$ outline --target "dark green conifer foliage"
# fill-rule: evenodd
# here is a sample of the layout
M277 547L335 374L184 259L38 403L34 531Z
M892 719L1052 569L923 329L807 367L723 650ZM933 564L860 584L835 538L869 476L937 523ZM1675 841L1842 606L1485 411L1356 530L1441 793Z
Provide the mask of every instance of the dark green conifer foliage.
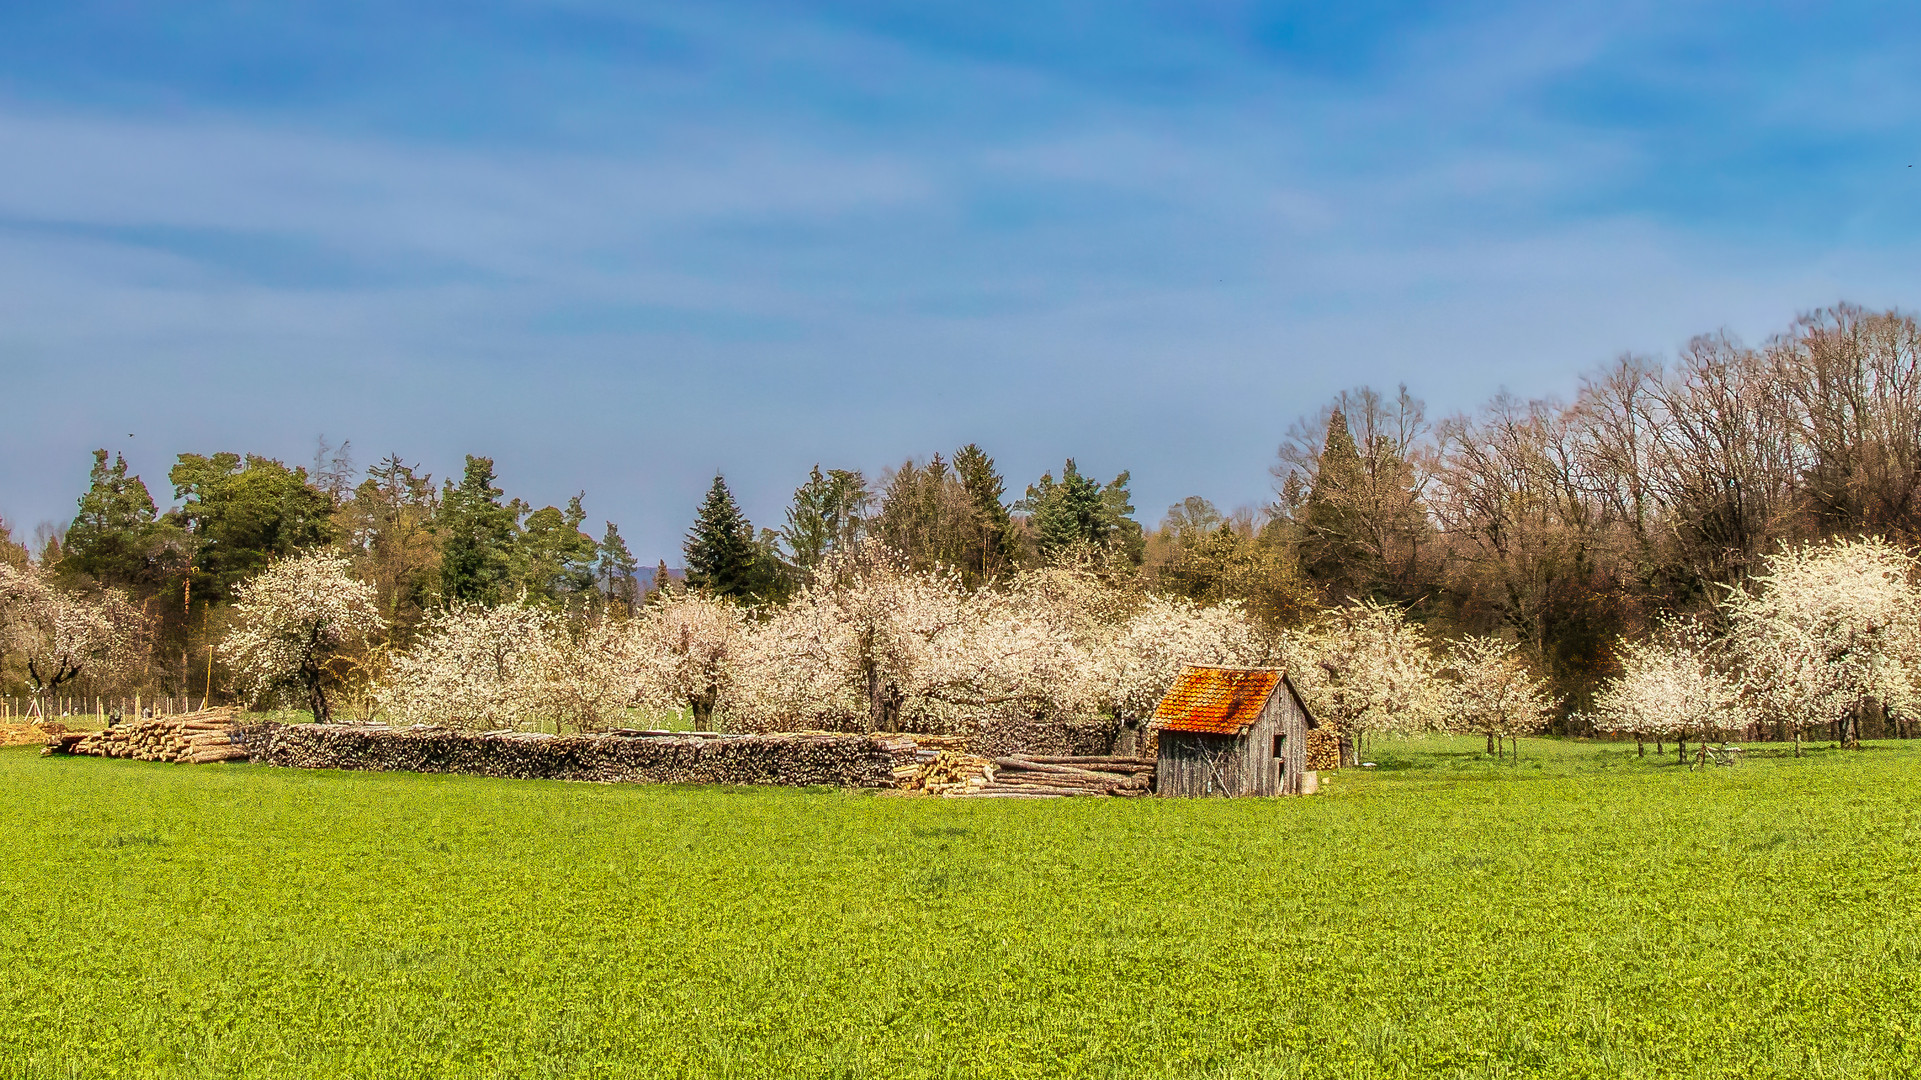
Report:
M1009 510L1004 501L1004 481L990 456L976 444L970 443L955 453L953 465L974 512L974 533L969 539L961 560L963 572L970 580L985 580L1002 576L1017 566L1021 555L1019 534L1014 528Z
M836 469L823 473L817 463L810 472L808 481L796 490L781 536L793 566L803 578L807 578L829 553L847 548L859 540L865 529L872 498L861 472Z
M717 474L683 547L688 585L719 596L745 600L754 595L759 575L760 549L752 526L740 509L721 475Z
M441 586L444 599L496 604L511 598L523 503L502 503L503 490L494 486L493 460L468 454L460 483L446 482L434 527L442 549Z
M638 564L614 523L608 520L603 537L598 546L595 570L601 592L609 604L630 613L639 599L637 574Z
M1060 482L1055 482L1050 472L1029 488L1020 506L1029 513L1039 552L1046 559L1075 544L1111 546L1138 562L1142 548L1142 530L1132 519L1128 472L1123 472L1105 487L1080 473L1073 458L1066 461Z
M129 588L154 584L161 573L161 556L168 546L160 542L155 503L139 476L129 476L124 458L116 454L110 466L106 449L95 450L88 490L79 498L78 512L68 529L60 564L62 574L81 574L107 585Z

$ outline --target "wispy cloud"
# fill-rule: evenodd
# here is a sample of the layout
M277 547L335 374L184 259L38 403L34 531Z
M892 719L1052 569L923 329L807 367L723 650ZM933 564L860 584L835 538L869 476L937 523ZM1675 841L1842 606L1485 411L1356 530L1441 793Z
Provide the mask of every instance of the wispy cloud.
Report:
M22 398L58 403L0 427L0 512L25 520L67 515L92 446L137 432L135 464L156 479L173 451L240 447L300 458L316 431L420 458L444 474L464 451L495 454L510 487L547 502L587 487L589 510L624 523L647 557L670 556L709 470L724 467L766 520L814 460L872 468L976 438L1001 456L1017 486L1070 453L1107 474L1131 468L1146 513L1195 491L1231 504L1264 498L1272 446L1292 419L1344 385L1406 381L1446 411L1504 386L1531 394L1572 386L1574 371L1622 349L1659 350L1720 323L1758 335L1810 303L1911 303L1921 276L1907 256L1921 227L1916 75L1902 62L1912 21L1859 33L1860 13L1662 5L1359 7L1344 15L1255 6L964 8L756 5L663 9L505 4L440 15L381 8L265 8L211 19L113 11L0 21L0 368ZM112 22L104 54L80 43Z

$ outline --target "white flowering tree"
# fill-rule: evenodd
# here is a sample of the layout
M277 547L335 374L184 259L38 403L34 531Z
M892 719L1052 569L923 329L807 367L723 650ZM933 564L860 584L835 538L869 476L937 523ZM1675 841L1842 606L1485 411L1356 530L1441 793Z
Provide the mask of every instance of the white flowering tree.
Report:
M1844 741L1858 746L1858 717L1871 700L1892 712L1916 715L1916 676L1921 670L1921 594L1915 586L1916 557L1877 538L1785 547L1767 560L1766 572L1731 590L1724 602L1747 699L1760 717L1782 723L1794 733L1796 755L1806 731L1832 725L1842 727Z
M1139 718L1150 716L1184 666L1191 664L1237 667L1260 666L1272 659L1262 637L1237 600L1204 607L1185 600L1150 596L1095 646L1089 661L1096 709L1122 717Z
M552 609L521 600L493 607L461 603L428 614L411 650L393 655L373 697L392 723L438 725L474 731L563 729L594 730L611 726L634 700L636 675L640 660L628 625L605 616L574 624Z
M1518 738L1544 730L1555 708L1545 683L1530 671L1514 644L1487 637L1472 637L1454 643L1447 652L1445 670L1452 678L1445 691L1446 724L1455 731L1486 735L1489 753L1499 756L1503 740L1513 740L1513 751L1518 761Z
M1409 621L1398 607L1363 601L1324 611L1307 625L1284 636L1280 648L1290 677L1315 715L1336 725L1345 764L1356 764L1362 738L1380 734L1412 734L1441 729L1445 723L1446 694L1438 679L1439 668L1427 631Z
M671 586L646 605L628 625L628 649L634 696L647 707L668 710L690 709L696 730L712 730L717 704L733 688L747 645L747 615L731 601Z
M105 589L88 594L61 589L42 568L31 563L21 569L0 561L0 662L12 657L19 662L35 700L35 710L43 717L47 715L47 697L83 678L96 685L106 685L133 672L146 652L149 626L143 616L117 590Z
M279 559L236 590L231 626L219 649L238 677L243 691L256 701L289 696L306 704L318 724L332 719L327 687L333 677L328 666L345 652L358 647L384 628L373 585L355 579L347 558L328 551Z
M1646 739L1674 740L1684 759L1686 739L1708 740L1726 736L1745 727L1750 719L1738 680L1726 673L1717 661L1717 644L1705 628L1691 622L1666 624L1646 641L1620 643L1621 674L1605 683L1596 696L1590 719L1596 731L1635 735L1638 744Z
M428 614L411 650L392 657L386 677L376 693L381 709L395 722L405 724L429 723L471 730L519 729L536 725L543 715L547 671L563 629L558 615L548 609L520 602L492 607L462 603Z
M1059 566L1020 575L1007 589L966 589L955 575L944 570L914 571L887 548L871 541L832 556L817 569L815 581L784 607L749 625L732 680L721 695L732 720L756 729L855 725L875 729L952 730L993 717L1148 712L1183 663L1250 663L1259 652L1251 626L1237 608L1203 609L1182 601L1162 601L1112 586L1086 567Z
M941 680L938 659L955 651L949 639L964 633L969 599L955 574L912 571L899 555L878 542L867 541L830 555L815 569L815 580L752 632L733 707L753 727L784 727L841 724L864 714L864 726L881 731L899 730L902 715L911 715Z
M626 709L637 700L636 674L643 666L629 623L603 613L573 624L558 620L547 633L540 636L525 665L531 685L527 691L532 716L553 722L557 731L569 726L581 731L605 730L626 716Z

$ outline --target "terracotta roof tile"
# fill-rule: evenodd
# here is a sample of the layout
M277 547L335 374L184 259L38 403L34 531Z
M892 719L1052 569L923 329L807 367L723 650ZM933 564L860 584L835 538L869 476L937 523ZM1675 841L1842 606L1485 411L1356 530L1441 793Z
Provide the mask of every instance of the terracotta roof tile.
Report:
M1247 669L1189 666L1184 670L1158 705L1153 725L1166 730L1226 734L1236 734L1254 722L1283 677L1281 669Z

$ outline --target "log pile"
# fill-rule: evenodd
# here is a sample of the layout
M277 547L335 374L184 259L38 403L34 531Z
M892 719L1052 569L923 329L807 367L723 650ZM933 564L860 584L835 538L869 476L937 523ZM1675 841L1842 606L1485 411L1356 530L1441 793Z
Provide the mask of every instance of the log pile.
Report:
M1338 732L1330 725L1306 730L1305 757L1305 769L1310 771L1333 770L1339 767L1340 761Z
M970 752L971 738L904 736L917 744L914 761L893 770L899 788L943 797L1056 798L1093 795L1135 797L1150 794L1155 767L1151 759L1106 755L1007 755L988 757Z
M147 761L203 764L248 758L249 754L235 720L236 708L222 708L162 718L137 720L96 731L59 733L50 737L43 755L58 754L120 758Z
M979 789L992 781L991 761L953 748L940 748L931 744L937 741L961 742L957 739L914 737L918 745L914 763L892 770L898 785L902 790L923 792L934 795L956 795Z
M465 774L500 778L652 783L763 784L794 786L896 787L895 770L915 762L917 749L911 740L821 732L744 735L622 732L570 735L511 732L467 733L432 727L397 729L376 726L263 724L247 731L247 746L256 762L291 767Z
M974 797L1041 798L1101 795L1121 797L1138 797L1150 794L1156 764L1148 759L1102 755L1061 755L1057 756L1003 756L992 759L987 783L956 793Z
M968 753L983 757L1048 755L1059 756L1102 756L1112 754L1120 723L1107 718L1094 717L1042 720L1012 719L984 722L965 736Z

